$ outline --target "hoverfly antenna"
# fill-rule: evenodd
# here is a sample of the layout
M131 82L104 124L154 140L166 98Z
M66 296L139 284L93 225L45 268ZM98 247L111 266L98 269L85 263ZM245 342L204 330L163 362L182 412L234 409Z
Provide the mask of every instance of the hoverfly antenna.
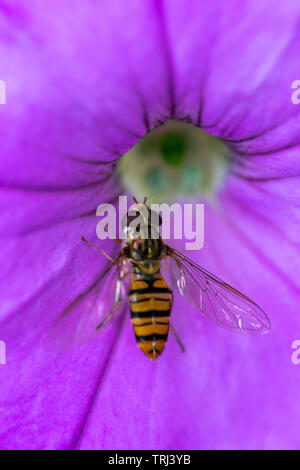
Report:
M139 204L137 199L133 196L133 201L137 204Z
M151 200L153 198L153 194L148 194L148 196L145 196L143 202L143 204L150 208L148 204L147 205L147 201Z

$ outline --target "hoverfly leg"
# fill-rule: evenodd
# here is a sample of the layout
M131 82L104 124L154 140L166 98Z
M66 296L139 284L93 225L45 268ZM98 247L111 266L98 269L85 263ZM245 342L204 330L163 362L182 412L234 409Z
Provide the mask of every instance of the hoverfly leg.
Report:
M128 275L132 274L131 271L128 271L126 272L118 278L120 279L118 280L123 281Z
M111 317L116 310L120 304L121 303L121 299L119 299L107 316L104 319L95 329L98 331Z
M118 295L119 299L111 310L101 323L95 328L97 331L110 319L114 312L115 312L122 301L123 299L119 297L119 293ZM117 282L122 281L129 275L131 274L131 271L127 271L122 275L120 275Z
M81 235L81 240L83 241L87 244L95 248L99 251L110 260L112 261L114 259L112 258L103 250L99 247L89 242L82 236Z
M183 353L185 352L185 348L178 335L171 322L170 323L170 328L180 348Z
M185 348L179 337L178 333L176 331L171 322L170 323L170 328L180 348L183 353L185 352ZM173 303L174 299L174 296L173 291L171 297L170 310L172 310ZM166 267L168 268L167 264Z
M123 241L117 238L116 238L114 239L112 240L118 243L121 244L123 243Z

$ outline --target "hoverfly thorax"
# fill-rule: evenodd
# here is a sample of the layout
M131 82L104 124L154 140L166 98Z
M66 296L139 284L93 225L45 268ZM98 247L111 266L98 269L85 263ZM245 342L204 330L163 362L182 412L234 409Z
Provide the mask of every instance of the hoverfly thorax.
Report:
M163 251L163 245L161 239L136 239L128 242L129 246L129 256L134 263L139 269L141 271L148 274L152 274L157 272L160 268L160 261L162 257Z

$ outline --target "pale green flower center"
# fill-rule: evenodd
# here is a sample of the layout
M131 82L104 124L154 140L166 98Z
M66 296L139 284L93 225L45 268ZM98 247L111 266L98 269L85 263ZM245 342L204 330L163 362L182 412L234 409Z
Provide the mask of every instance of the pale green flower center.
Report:
M149 202L166 202L181 199L188 199L197 197L210 198L216 194L223 184L227 171L229 162L228 157L228 148L221 140L201 130L193 125L178 121L170 120L153 130L121 158L117 170L122 184L127 191L141 200L145 196L149 197Z

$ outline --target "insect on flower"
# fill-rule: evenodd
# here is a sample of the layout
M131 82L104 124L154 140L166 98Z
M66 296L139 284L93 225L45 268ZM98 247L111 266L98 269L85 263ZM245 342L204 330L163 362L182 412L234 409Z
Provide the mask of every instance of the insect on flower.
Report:
M163 242L159 233L159 228L162 222L161 217L147 206L145 197L143 203L139 203L134 198L135 204L122 220L122 226L127 234L127 240L122 243L122 248L116 257L112 258L100 248L81 237L84 242L97 249L110 260L97 281L98 288L97 296L102 295L114 299L112 307L94 327L99 330L120 311L124 312L129 300L131 319L137 343L141 350L153 361L162 353L168 338L169 328L174 335L183 353L184 347L170 320L170 316L173 303L173 292L176 288L193 307L205 316L221 326L244 333L264 333L270 330L270 321L261 308L246 296L192 261L178 251L170 247ZM139 223L134 227L132 223L139 215ZM161 274L162 266L167 267L166 274ZM126 282L130 277L130 287ZM103 284L105 277L107 282Z

